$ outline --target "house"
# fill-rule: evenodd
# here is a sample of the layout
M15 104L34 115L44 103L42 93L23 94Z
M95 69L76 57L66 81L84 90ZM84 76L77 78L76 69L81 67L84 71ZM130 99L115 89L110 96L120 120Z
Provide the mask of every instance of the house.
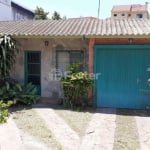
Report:
M111 18L116 19L131 18L147 18L149 17L148 8L148 2L146 2L145 5L138 4L126 5L114 5L111 11Z
M16 20L20 20L33 19L34 17L34 12L17 3L15 1L9 0L0 0L0 21Z
M39 94L44 97L51 97L56 99L61 96L61 88L59 78L63 75L65 75L67 66L71 63L78 62L83 62L84 66L83 69L94 77L94 83L93 92L88 94L93 98L92 104L98 107L129 108L144 109L150 107L150 96L146 94L150 88L149 84L150 70L150 19L142 19L138 20L134 19L110 19L102 20L91 17L76 18L64 20L34 20L18 21L0 22L0 35L6 34L6 33L11 35L19 42L20 48L20 52L16 59L16 64L12 72L12 76L23 83L31 82L37 86Z
M11 1L12 15L13 20L28 20L26 19L30 20L34 19L34 11L30 10L27 8L19 4L14 1Z

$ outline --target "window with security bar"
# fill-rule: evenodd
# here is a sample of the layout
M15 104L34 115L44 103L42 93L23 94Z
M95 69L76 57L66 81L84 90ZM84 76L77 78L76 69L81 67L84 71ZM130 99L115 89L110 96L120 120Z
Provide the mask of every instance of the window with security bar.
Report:
M69 65L75 63L82 63L81 67L80 68L81 71L85 70L84 69L84 51L80 50L56 50L56 67L57 71L59 71L63 76L67 70Z

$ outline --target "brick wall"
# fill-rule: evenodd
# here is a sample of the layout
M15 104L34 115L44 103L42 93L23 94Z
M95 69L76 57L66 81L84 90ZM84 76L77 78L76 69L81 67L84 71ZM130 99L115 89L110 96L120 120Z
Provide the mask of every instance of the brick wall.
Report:
M150 44L150 38L135 38L137 39L133 38L103 38L101 39L91 39L95 41L95 43L93 44ZM130 39L134 40L132 42L132 43L129 42Z

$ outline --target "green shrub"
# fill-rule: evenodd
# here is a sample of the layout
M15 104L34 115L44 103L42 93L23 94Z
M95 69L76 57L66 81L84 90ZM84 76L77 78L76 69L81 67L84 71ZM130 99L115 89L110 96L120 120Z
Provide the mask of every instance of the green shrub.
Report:
M6 102L8 103L4 103L1 99L0 104L0 123L5 123L7 120L7 118L9 115L8 107L14 103L11 101Z
M4 81L4 85L0 88L0 99L4 99L2 100L7 101L10 99L14 100L15 101L20 102L24 104L29 105L35 104L38 100L40 98L36 95L37 93L36 87L33 84L29 83L26 85L20 85L22 84L15 82L13 85L12 82L10 82L6 81L5 83Z
M25 86L18 84L15 85L13 89L15 92L16 92L14 98L15 96L15 100L17 100L17 101L27 105L31 105L36 103L39 99L39 96L37 96L37 90L35 86L31 83L26 84Z
M64 102L65 106L69 107L73 109L79 107L84 107L87 103L87 94L90 87L91 89L92 84L92 80L89 75L85 72L78 72L79 68L81 64L79 63L75 64L73 64L69 66L69 70L68 68L69 74L66 76L61 78L61 82L63 87L64 95Z
M13 79L9 78L4 78L0 79L0 99L1 99L5 101L7 101L14 98L15 93L13 89L13 88L15 85L16 83L17 85L17 81Z

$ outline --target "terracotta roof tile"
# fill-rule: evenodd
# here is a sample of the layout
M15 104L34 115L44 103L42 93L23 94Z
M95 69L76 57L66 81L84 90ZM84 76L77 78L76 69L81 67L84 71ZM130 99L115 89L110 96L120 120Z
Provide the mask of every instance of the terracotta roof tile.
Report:
M131 9L131 5L114 5L112 9L112 12L129 12Z
M131 11L134 12L146 12L147 10L146 6L144 5L136 4L138 5L132 5L131 7Z
M116 13L115 12L117 13L118 12L147 12L147 10L146 5L137 4L133 4L131 5L114 5L112 9L112 12Z
M128 35L137 36L150 36L150 19L114 19L116 20L110 19L100 20L100 19L89 17L85 17L87 18L78 18L63 20L37 20L39 21L34 20L18 21L0 22L0 35L7 34L9 34L15 36L21 36L25 37L30 36L38 36L59 37L80 37L84 35L84 36L89 37L89 38L94 36L98 37L105 36L130 36Z

